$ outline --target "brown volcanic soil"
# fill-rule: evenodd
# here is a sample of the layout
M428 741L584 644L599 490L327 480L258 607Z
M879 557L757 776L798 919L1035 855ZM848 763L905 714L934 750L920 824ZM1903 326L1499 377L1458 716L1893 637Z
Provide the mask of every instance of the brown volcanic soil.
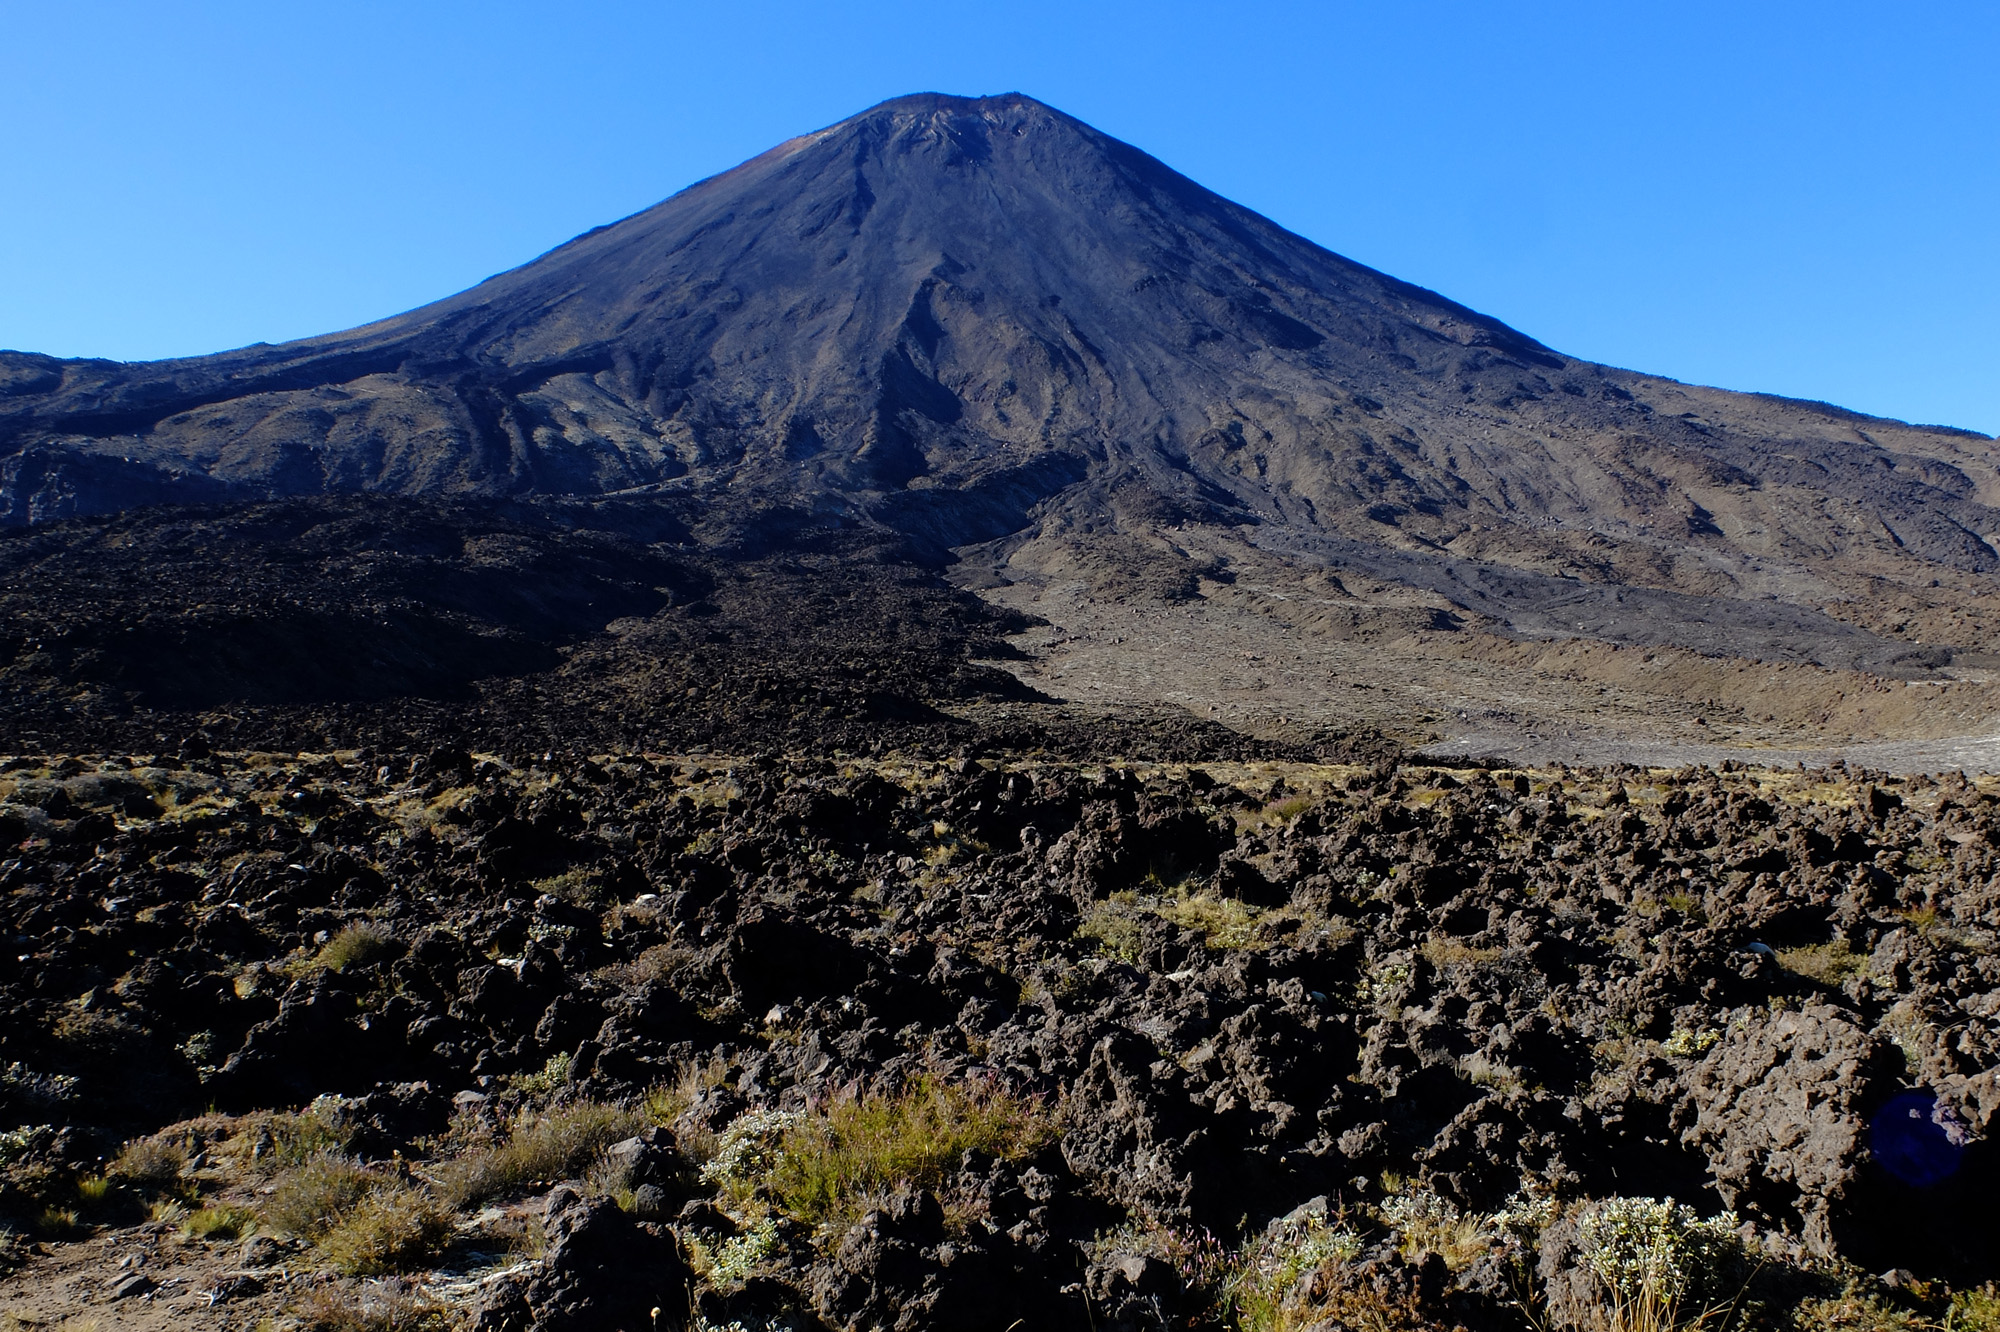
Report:
M0 1304L34 1320L86 1313L105 1327L247 1327L263 1316L404 1298L487 1327L631 1326L630 1318L790 1327L1245 1326L1244 1300L1266 1297L1299 1327L1333 1316L1381 1326L1521 1327L1520 1299L1560 1326L1592 1316L1577 1222L1608 1197L1667 1194L1749 1224L1699 1270L1758 1327L1872 1326L1930 1317L1995 1273L1993 1121L2000 1050L2000 795L1969 785L1829 772L1524 772L1258 763L1091 766L1052 760L848 761L627 754L539 762L383 749L334 753L9 759L0 775L5 956L0 1205L20 1228ZM797 1190L781 1163L852 1106L902 1107L926 1096L960 1116L1025 1116L930 1165L907 1154L824 1195ZM312 1162L357 1162L376 1199L439 1201L447 1216L365 1282L336 1275L344 1230L307 1244L282 1233ZM1916 1187L1891 1173L1871 1128L1906 1089L1936 1096L1971 1143L1948 1179ZM573 1145L496 1176L492 1144L539 1122L570 1124ZM187 1237L202 1206L277 1241ZM110 1186L79 1191L136 1136L169 1165L112 1167ZM1951 1316L1977 1328L1985 1306L1965 1295Z
M1771 625L1762 658L1698 651L1643 637L1643 615L1624 621L1626 642L1607 642L1576 622L1571 633L1526 635L1503 619L1467 609L1478 600L1399 582L1364 560L1306 568L1258 547L1235 530L1188 524L1155 532L1091 538L1074 545L1042 539L977 548L947 575L997 605L1046 621L1010 638L1020 656L995 663L1051 697L1116 706L1161 700L1251 735L1294 739L1322 727L1372 726L1428 752L1512 755L1525 761L1826 763L1845 752L1892 771L1993 770L2000 757L1983 740L2000 724L1989 670L1834 669L1817 663L1826 639L1782 624Z

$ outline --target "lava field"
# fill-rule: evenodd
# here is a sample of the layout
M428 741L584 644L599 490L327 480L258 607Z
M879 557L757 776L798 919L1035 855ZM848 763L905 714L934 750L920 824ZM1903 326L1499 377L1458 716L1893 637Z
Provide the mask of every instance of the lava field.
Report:
M2000 798L1977 783L1845 771L1536 771L1260 761L1130 764L1041 757L594 755L354 749L322 753L211 752L196 742L176 754L10 759L0 777L6 1026L0 1030L0 1207L10 1228L0 1302L24 1328L84 1310L117 1326L399 1328L1623 1328L1645 1310L1751 1328L1980 1326L1994 1316L2000 977Z

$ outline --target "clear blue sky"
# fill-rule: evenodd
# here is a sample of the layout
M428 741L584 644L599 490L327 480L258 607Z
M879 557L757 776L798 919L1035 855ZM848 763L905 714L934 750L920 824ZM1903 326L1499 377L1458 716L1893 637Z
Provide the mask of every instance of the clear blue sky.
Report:
M2000 3L1970 3L1505 3L1175 3L905 3L515 3L507 1L0 0L0 346L62 354L148 359L332 331L442 297L803 132L905 91L1026 92L1080 117L1328 247L1504 319L1566 353L1704 383L1831 400L1863 411L2000 433Z

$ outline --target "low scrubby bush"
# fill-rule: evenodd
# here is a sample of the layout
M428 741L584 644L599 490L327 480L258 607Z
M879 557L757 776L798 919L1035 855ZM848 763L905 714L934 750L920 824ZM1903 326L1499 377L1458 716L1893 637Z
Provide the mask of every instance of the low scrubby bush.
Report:
M1783 949L1776 954L1779 963L1785 970L1826 987L1838 988L1850 978L1861 973L1869 961L1869 955L1855 952L1844 938L1829 943Z
M697 1233L689 1246L695 1269L707 1282L718 1288L730 1286L743 1281L778 1251L778 1232L775 1224L768 1216L732 1238L718 1240Z
M352 1131L338 1121L324 1103L316 1103L303 1111L252 1115L238 1122L223 1151L241 1169L268 1179L321 1156L345 1153L352 1141Z
M1310 1325L1324 1325L1329 1311L1322 1307L1333 1285L1324 1281L1307 1285L1302 1293L1301 1280L1354 1259L1362 1246L1356 1232L1324 1215L1309 1215L1276 1223L1244 1246L1236 1257L1222 1291L1233 1325L1247 1332L1287 1332Z
M546 1099L554 1094L569 1082L571 1067L571 1056L566 1052L558 1052L547 1059L542 1068L532 1073L516 1075L508 1079L510 1085L516 1090L531 1098Z
M1732 1213L1705 1220L1692 1208L1669 1199L1615 1197L1588 1204L1579 1215L1576 1244L1579 1258L1595 1280L1604 1300L1598 1311L1606 1332L1662 1332L1714 1322L1716 1311L1730 1301L1732 1281L1740 1287L1741 1244L1736 1235L1737 1219Z

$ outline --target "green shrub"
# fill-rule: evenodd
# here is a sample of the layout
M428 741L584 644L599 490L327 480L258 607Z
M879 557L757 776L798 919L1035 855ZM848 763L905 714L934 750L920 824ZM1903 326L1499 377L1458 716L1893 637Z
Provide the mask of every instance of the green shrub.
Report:
M1697 1058L1704 1054L1720 1041L1720 1033L1709 1029L1675 1028L1666 1041L1661 1044L1661 1053L1678 1058Z
M1246 1332L1280 1332L1322 1322L1321 1312L1307 1302L1304 1308L1292 1299L1302 1277L1356 1258L1362 1245L1355 1232L1320 1215L1308 1215L1297 1220L1278 1223L1243 1247L1223 1288L1225 1301L1233 1309L1235 1326Z
M511 1086L531 1097L544 1098L552 1095L569 1081L572 1057L566 1052L558 1052L550 1057L539 1071L529 1074L515 1075L508 1080Z
M724 1287L743 1281L760 1265L773 1256L777 1249L778 1237L775 1223L768 1216L736 1236L716 1243L711 1249L704 1236L696 1236L692 1245L694 1262L698 1273L713 1286Z
M0 1168L12 1166L30 1157L54 1138L55 1132L51 1125L21 1126L11 1130L0 1130Z
M806 1117L798 1112L755 1110L739 1115L717 1138L710 1158L701 1169L700 1176L706 1184L748 1186L761 1181L775 1167L789 1133L806 1122Z
M582 1176L606 1147L645 1128L646 1116L640 1111L598 1102L579 1101L540 1112L522 1111L500 1143L474 1149L444 1164L436 1174L440 1195L451 1207L464 1209L532 1184Z
M1412 1301L1385 1301L1366 1283L1342 1283L1336 1270L1360 1254L1363 1240L1340 1216L1308 1214L1279 1221L1232 1250L1208 1230L1191 1230L1137 1218L1092 1244L1094 1255L1141 1254L1165 1263L1176 1275L1195 1314L1186 1326L1250 1332L1305 1332L1309 1329L1346 1328L1367 1332L1436 1332L1437 1320L1422 1316Z
M1954 1294L1946 1322L1957 1332L2000 1332L2000 1287L1990 1284Z

